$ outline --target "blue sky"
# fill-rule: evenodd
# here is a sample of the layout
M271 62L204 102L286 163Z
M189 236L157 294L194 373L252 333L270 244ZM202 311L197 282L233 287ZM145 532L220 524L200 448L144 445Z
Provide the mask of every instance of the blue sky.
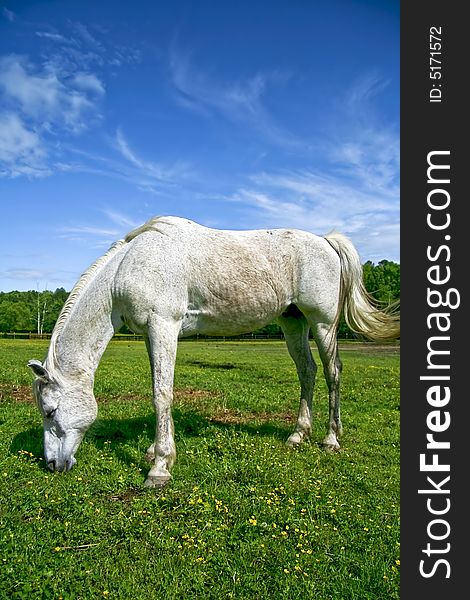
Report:
M334 228L346 233L356 245L363 261L399 260L399 1L278 0L225 2L216 1L120 2L104 0L34 1L0 1L0 200L2 231L0 246L0 291L65 288L69 291L82 272L116 240L153 215L181 215L212 227L234 229L297 227L322 235Z

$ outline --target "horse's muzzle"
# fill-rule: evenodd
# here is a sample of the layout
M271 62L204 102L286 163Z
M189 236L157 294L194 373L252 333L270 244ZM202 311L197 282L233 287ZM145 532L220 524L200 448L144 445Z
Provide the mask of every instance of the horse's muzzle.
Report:
M72 468L76 462L75 458L73 456L71 459L63 461L52 460L48 461L47 465L48 469L52 472L69 472Z

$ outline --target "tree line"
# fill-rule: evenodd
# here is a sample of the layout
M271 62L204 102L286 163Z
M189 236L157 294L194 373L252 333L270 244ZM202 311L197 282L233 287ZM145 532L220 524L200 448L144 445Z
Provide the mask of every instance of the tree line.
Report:
M54 291L25 291L0 292L0 333L20 332L41 333L51 333L60 311L68 296L68 292L63 288L59 288ZM367 291L380 303L387 305L399 300L400 294L400 265L391 261L383 260L376 265L370 261L366 262L363 266L364 281ZM269 336L282 336L281 330L277 324L272 323L254 333ZM345 338L353 336L343 319L339 327L339 337ZM129 332L124 326L121 331L125 333Z

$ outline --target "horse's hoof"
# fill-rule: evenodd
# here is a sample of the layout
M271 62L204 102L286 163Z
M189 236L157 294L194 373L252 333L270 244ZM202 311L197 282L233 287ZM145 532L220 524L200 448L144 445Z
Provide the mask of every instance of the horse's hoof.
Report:
M340 446L337 442L336 444L323 443L322 446L325 451L325 452L332 453L337 452L340 450Z
M172 477L158 476L148 476L144 484L144 487L149 488L163 489L169 482L171 478Z
M290 435L286 442L286 444L289 448L293 448L298 447L301 443L303 439L303 436L298 432L294 432L294 433Z

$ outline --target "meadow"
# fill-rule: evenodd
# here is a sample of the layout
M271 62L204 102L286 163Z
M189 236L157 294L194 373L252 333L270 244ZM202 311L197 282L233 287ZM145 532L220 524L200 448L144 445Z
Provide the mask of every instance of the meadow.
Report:
M317 378L312 439L294 451L284 445L295 423L299 392L296 371L283 342L181 341L176 366L174 415L177 460L169 486L159 491L142 487L149 467L143 456L154 435L150 371L143 342L111 341L96 372L95 393L99 406L99 415L76 454L77 464L69 474L50 474L42 458L42 420L31 396L32 374L26 366L28 358L44 358L48 342L0 339L0 597L34 599L230 599L394 600L399 598L399 346L342 345L342 416L344 431L341 451L327 454L319 445L326 432L328 400L321 367Z

